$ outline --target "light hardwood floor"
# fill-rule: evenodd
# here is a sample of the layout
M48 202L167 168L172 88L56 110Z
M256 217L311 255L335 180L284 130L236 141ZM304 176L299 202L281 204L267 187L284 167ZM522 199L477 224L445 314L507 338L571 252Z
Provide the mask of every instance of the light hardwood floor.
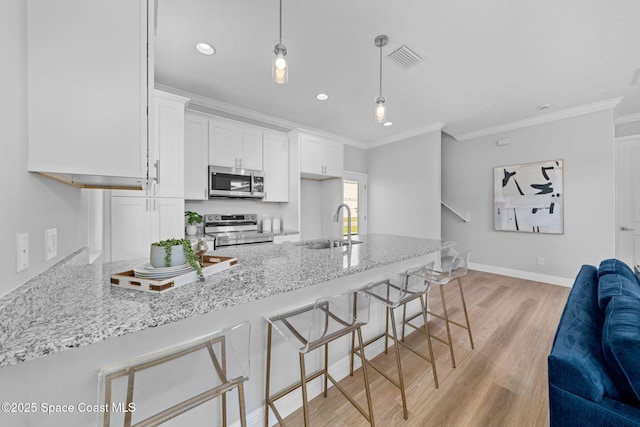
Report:
M433 340L438 376L440 387L435 390L430 365L407 350L401 349L409 415L408 421L403 419L399 390L373 370L369 370L375 422L377 426L543 426L549 425L548 400L547 359L558 322L569 292L569 288L473 271L462 280L476 349L471 350L466 330L452 326L457 367L452 369L447 346ZM327 398L317 397L310 404L311 421L312 426L366 426L367 422L336 389L330 388ZM463 319L457 285L453 283L445 288L450 317L459 321ZM362 373L359 369L353 376L342 380L341 385L356 393L356 398L366 409L366 402L362 385ZM395 373L395 360L391 351L378 357L373 361L391 374ZM301 409L284 419L288 426L303 426ZM431 305L434 312L439 312L440 302L438 290L433 286ZM444 329L435 318L429 323L433 334L444 334ZM414 333L407 340L425 346L423 338Z

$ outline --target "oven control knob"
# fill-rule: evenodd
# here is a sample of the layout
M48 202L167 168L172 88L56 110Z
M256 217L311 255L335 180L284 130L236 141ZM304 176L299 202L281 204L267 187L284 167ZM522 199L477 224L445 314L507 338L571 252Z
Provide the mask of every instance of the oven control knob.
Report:
M214 218L215 221L219 221L221 220L221 216L219 215L215 215Z
M250 215L249 218L249 220L255 220L257 219L256 216L257 215Z

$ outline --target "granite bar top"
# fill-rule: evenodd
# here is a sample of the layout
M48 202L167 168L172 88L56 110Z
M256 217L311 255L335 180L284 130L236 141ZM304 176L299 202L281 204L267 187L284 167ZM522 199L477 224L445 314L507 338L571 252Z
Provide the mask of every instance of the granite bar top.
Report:
M364 244L354 245L349 253L346 248L312 250L295 243L224 247L214 252L219 255L236 257L239 263L235 266L222 272L162 294L156 294L126 289L119 289L109 284L109 276L144 264L149 260L138 260L88 265L87 251L79 251L0 299L0 367L8 366L72 348L83 346L199 315L300 289L386 265L429 254L452 245L439 240L375 234L357 236Z

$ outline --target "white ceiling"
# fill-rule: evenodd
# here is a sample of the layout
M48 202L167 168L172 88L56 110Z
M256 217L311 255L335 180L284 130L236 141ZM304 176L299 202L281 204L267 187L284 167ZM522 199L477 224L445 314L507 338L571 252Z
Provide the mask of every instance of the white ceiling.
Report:
M288 48L289 82L280 86L271 80L272 49L278 41L278 0L158 0L155 48L156 84L184 91L367 144L374 144L420 131L444 121L444 131L454 136L623 96L615 111L616 116L640 113L640 85L630 85L640 65L640 1L636 0L311 0L283 0L283 44ZM383 90L393 127L384 127L374 122L374 99L378 95L379 51L373 43L378 34L387 34L390 42L383 50ZM424 62L406 71L385 56L404 44L422 56ZM218 50L214 56L203 56L194 49L200 40L210 43ZM314 99L318 92L327 92L331 98L323 103ZM535 107L549 103L553 107L541 112Z

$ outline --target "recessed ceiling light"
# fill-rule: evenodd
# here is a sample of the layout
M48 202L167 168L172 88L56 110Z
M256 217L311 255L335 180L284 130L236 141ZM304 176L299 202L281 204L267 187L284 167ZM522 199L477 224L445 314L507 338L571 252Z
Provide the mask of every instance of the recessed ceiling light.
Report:
M543 104L536 107L539 110L546 110L551 108L551 104Z
M328 99L329 98L328 94L324 93L319 93L316 95L316 99L322 101L324 101Z
M385 121L383 124L383 126L387 127L392 126L392 122L390 121Z
M206 43L202 42L196 44L196 49L202 54L207 55L211 55L215 54L215 50L214 47Z

